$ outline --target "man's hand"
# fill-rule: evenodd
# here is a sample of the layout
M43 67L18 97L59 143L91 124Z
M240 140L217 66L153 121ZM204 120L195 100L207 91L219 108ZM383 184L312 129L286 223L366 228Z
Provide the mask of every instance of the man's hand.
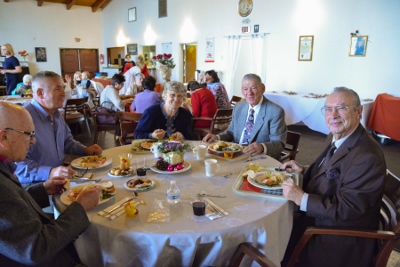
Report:
M91 146L86 148L84 152L85 155L101 155L102 153L102 148L96 144L95 144Z
M294 202L299 206L300 206L302 198L304 194L304 191L298 186L293 183L293 181L285 181L282 183L283 195L285 198Z
M87 211L96 208L98 204L100 199L101 187L99 186L97 187L90 187L85 189L81 191L76 200L76 202L80 203L86 212Z
M282 166L281 168L285 170L286 172L291 173L303 173L305 171L306 167L304 166L302 166L295 161L294 160L290 160L292 161L285 162Z
M152 135L152 138L160 140L164 138L165 137L165 133L167 133L162 129L157 129L152 133L151 137Z
M67 178L73 175L75 172L71 167L59 166L60 167L52 168L49 175L49 179L54 178L52 177L57 177L59 176Z
M211 143L212 142L217 141L219 140L217 136L213 134L209 134L211 133L207 134L203 139L202 142L207 142Z
M250 155L255 155L262 154L264 152L264 148L263 145L259 144L255 142L252 143L244 148L243 151L245 154Z
M64 177L52 177L52 178L48 180L43 183L47 195L52 195L58 193L62 193L64 189L64 185L66 182L66 178Z

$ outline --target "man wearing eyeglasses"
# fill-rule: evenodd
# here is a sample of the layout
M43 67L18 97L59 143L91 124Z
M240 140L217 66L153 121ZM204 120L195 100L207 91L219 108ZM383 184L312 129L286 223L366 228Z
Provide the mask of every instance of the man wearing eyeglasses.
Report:
M288 181L283 182L283 194L285 198L294 202L300 207L300 218L294 222L294 226L285 259L290 256L292 247L303 232L305 227L311 226L344 229L355 229L374 230L378 229L379 212L383 193L386 170L386 165L383 153L379 145L366 131L360 123L362 108L358 94L354 91L345 87L338 87L326 98L326 103L322 110L327 125L330 130L327 140L328 146L310 167L300 165L294 161L290 161L283 164L283 168L288 172L304 173L302 188ZM351 237L327 236L319 236L311 239L301 257L301 266L361 266L366 267L372 264L376 245L374 240Z
M85 190L78 197L56 220L50 218L40 209L49 205L49 195L62 192L66 180L62 177L54 177L42 183L38 183L25 190L13 173L15 169L15 163L24 159L30 146L36 143L33 121L28 112L20 106L0 100L0 114L4 115L0 121L0 247L0 266L77 266L81 263L72 242L89 226L89 221L85 211L95 208L98 204L100 196L100 189L92 188Z
M239 102L235 107L231 124L226 131L218 135L208 134L203 138L203 142L210 142L218 140L228 141L232 141L246 146L243 152L249 155L253 155L266 154L278 160L286 142L287 128L285 122L284 110L276 104L270 101L263 95L265 91L265 87L258 75L254 74L248 74L243 77L241 90L246 101Z
M36 130L36 143L31 146L25 159L17 164L17 168L15 173L23 186L28 187L31 183L35 183L45 181L50 178L57 176L67 177L71 176L74 172L70 167L63 166L65 154L82 155L100 155L103 151L97 144L87 147L74 139L68 126L64 120L63 116L59 113L58 109L63 107L65 96L65 85L61 77L56 73L49 71L43 71L36 74L33 78L32 86L34 99L28 105L24 106L28 111L32 117Z

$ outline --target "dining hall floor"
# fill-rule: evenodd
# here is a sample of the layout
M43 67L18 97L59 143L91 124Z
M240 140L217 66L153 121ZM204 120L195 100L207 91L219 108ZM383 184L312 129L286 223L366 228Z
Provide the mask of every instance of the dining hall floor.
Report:
M288 126L289 130L301 133L301 137L299 147L299 152L295 159L300 163L308 165L312 163L317 156L324 150L324 144L326 137L326 135L312 130L305 126L300 125L292 125ZM400 142L389 140L386 145L381 145L385 157L388 169L398 177L400 177L400 166L399 162L400 156ZM114 133L110 131L105 133L103 131L99 136L98 143L102 148L103 150L119 146L119 141L115 141L114 137ZM86 130L82 133L74 135L75 139L79 141L84 145L89 146L93 144L93 139L94 133L93 125L91 122L91 135L88 134ZM396 267L400 266L400 253L394 250L389 260L387 267ZM400 240L397 245L397 248L400 252Z

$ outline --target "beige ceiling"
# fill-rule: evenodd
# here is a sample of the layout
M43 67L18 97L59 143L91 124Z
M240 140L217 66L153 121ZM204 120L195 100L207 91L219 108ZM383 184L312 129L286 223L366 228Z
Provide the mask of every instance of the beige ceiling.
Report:
M70 10L74 5L77 6L84 6L91 7L92 11L93 12L97 12L95 11L103 9L113 0L31 0L37 2L37 6L41 7L42 6L46 5L46 2L56 3L65 5L67 10ZM4 2L11 3L14 1L8 0L4 0Z

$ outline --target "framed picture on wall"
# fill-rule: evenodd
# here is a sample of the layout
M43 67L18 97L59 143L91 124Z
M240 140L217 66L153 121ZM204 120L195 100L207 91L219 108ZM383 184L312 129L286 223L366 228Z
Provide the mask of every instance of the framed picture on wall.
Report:
M127 54L133 55L137 55L138 53L137 48L137 44L129 44L125 45L127 46Z
M349 56L364 56L366 55L366 51L368 39L368 36L351 36L350 43L350 47Z
M44 47L35 47L35 50L36 62L47 62L47 55L46 48Z
M312 61L313 47L313 42L314 36L312 35L309 36L301 36L300 35L299 40L298 61Z
M136 21L136 7L135 7L128 9L128 22L131 22Z
M242 26L242 33L250 33L250 26Z

